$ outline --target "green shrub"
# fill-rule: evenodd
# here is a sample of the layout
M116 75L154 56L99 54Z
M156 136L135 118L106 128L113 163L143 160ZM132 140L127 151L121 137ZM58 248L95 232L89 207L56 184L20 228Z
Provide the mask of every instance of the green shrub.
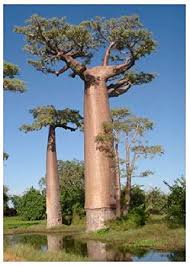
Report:
M143 189L142 190L141 186L137 185L133 185L131 189L131 195L130 206L130 210L137 207L142 206L140 205L145 204L145 193ZM121 191L121 208L123 208L125 204L125 187L123 187Z
M166 213L167 201L167 195L162 192L161 192L160 188L155 187L146 193L146 207L150 214L162 214Z
M130 209L131 210L135 208L139 207L145 204L145 191L140 187L142 186L137 185L133 185L131 190L131 194Z
M136 227L145 225L147 220L148 220L149 215L145 208L145 205L143 204L139 206L134 208L131 211L130 209L127 219L129 223L130 221L130 224L134 224Z
M172 226L185 226L186 214L185 204L186 192L186 183L184 178L182 177L176 180L172 186L165 182L165 184L169 187L170 191L170 193L168 197L167 208L167 220L169 225Z
M35 189L32 187L27 191L25 192L23 196L14 196L12 200L14 204L18 215L24 220L41 220L45 218L46 214L45 197L40 191Z
M61 203L63 218L63 223L68 225L75 221L73 220L76 220L76 216L82 217L84 214L84 163L81 161L73 160L71 161L58 161L58 173L60 178L61 192Z
M125 231L130 229L139 227L145 225L146 221L147 221L149 216L145 209L145 205L143 204L130 210L127 216L123 216L120 218L118 218L115 220L110 221L106 223L107 227L112 230L119 231Z
M78 202L73 206L72 211L72 224L82 224L84 223L85 211L83 207L80 206L82 205Z

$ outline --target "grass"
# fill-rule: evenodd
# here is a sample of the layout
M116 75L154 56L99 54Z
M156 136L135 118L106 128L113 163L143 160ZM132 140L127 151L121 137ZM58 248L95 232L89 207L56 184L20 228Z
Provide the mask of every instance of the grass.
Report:
M82 257L82 256L69 253L67 253L63 250L54 252L50 251L45 252L34 249L32 246L28 245L22 245L20 244L13 247L9 248L6 249L4 253L4 261L50 261L48 262L55 261L87 261L87 257Z
M12 217L4 217L4 230L8 229L21 228L26 228L33 225L45 224L45 221L42 220L38 221L24 221L18 216L14 216Z
M176 251L185 249L185 229L181 227L182 228L177 228L173 229L169 228L165 222L163 216L152 216L149 220L147 224L141 227L137 228L130 229L125 231L121 230L120 231L110 230L101 230L97 232L93 233L85 233L78 236L81 239L85 239L85 240L89 239L98 240L109 243L113 245L118 245L123 248L143 248L160 250L167 251Z
M3 224L4 229L4 233L5 235L10 234L29 233L45 233L52 232L50 233L56 232L80 232L85 230L85 228L84 224L74 225L69 226L65 225L61 225L53 228L51 229L47 229L46 226L46 220L34 221L22 221L20 217L16 216L17 217L4 217L4 226Z

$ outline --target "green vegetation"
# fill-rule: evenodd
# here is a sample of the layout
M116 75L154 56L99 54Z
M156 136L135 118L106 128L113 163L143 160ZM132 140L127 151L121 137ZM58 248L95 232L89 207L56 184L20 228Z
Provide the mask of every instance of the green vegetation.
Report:
M137 173L138 161L144 159L153 159L157 155L161 155L165 152L161 145L149 145L148 142L147 133L154 128L154 123L147 118L142 117L138 117L130 113L127 108L120 108L111 110L112 116L112 122L104 122L103 125L104 132L97 135L96 140L98 145L98 149L103 152L108 156L114 157L116 170L118 174L116 179L121 179L119 178L124 176L126 185L123 191L123 195L122 202L123 200L122 209L117 212L127 216L130 208L131 195L132 179L134 177L146 177L153 174L153 172L147 169L141 173ZM116 181L120 190L120 180ZM125 156L123 159L123 149L125 149ZM121 193L117 191L117 196L119 197ZM119 203L116 208L120 208Z
M184 178L183 177L176 179L173 185L169 185L169 184L165 182L165 184L169 187L170 191L167 202L167 220L170 226L174 227L177 226L181 226L181 225L185 226L186 220L186 207L185 209L186 203L186 182Z
M167 224L165 220L165 216L152 215L150 216L146 225L136 228L126 228L126 224L121 222L115 231L115 228L105 229L100 230L94 233L85 233L79 237L82 239L89 239L98 240L109 243L114 244L112 245L120 244L120 246L127 249L130 248L137 248L155 249L167 251L184 250L185 248L185 230L183 227L175 229L168 228Z
M69 232L74 233L78 232L83 232L85 227L84 223L76 224L78 225L74 224L69 226L63 224L50 229L47 229L46 226L46 220L30 221L25 221L21 219L23 218L18 216L14 216L12 217L4 217L4 226L3 224L4 229L4 233L5 235L7 234L26 233L40 233L45 232L43 233L52 232Z
M102 229L95 233L85 233L85 225L72 225L68 226L64 225L56 227L53 229L46 229L45 221L28 221L26 222L14 217L4 218L4 234L25 233L40 233L57 232L72 235L76 238L82 240L99 240L113 245L118 244L123 248L138 248L155 249L167 251L176 251L185 249L185 229L182 227L176 228L172 228L168 227L165 215L151 215L144 226L137 227L129 226L127 227L125 222L121 222L111 228L107 229Z
M3 89L6 91L18 92L22 93L25 92L26 88L25 83L21 80L16 78L17 75L19 75L19 70L18 66L15 65L11 63L5 62L4 61L3 68Z
M41 220L45 218L45 196L38 190L32 187L21 196L19 196L13 197L13 200L14 204L16 207L17 214L24 220L30 220L34 221L37 220Z
M146 200L145 198L146 207L149 213L154 214L162 214L166 213L167 199L167 195L163 193L160 189L161 188L153 187L146 193Z
M68 225L72 223L84 223L85 212L84 209L84 165L83 161L74 160L70 161L64 161L58 160L58 173L60 181L61 193L61 206L63 218L63 223ZM35 189L32 187L25 192L22 196L15 195L10 198L13 204L15 210L22 220L41 220L46 218L45 197L46 189L45 178L41 178L39 182L40 190ZM7 190L4 189L4 196L7 200ZM3 204L7 205L7 201L5 200Z
M25 244L25 245L18 244L13 247L9 248L6 249L4 255L4 260L7 261L50 261L48 262L55 261L87 261L87 258L82 256L73 254L71 253L67 253L63 250L54 252L52 251L48 251L46 252L37 250L33 247L30 245Z
M3 224L4 229L4 233L6 233L9 231L7 230L13 229L13 233L14 231L14 229L20 229L18 228L25 229L32 226L33 225L45 225L45 220L31 221L26 221L22 219L23 218L18 216L14 216L12 217L4 217L4 226Z
M20 127L20 130L24 131L26 133L33 131L37 131L42 129L43 127L47 127L51 126L55 128L59 127L73 131L74 131L79 128L81 124L82 118L79 113L79 111L74 110L67 108L66 108L62 110L58 110L52 105L48 105L46 106L42 106L34 108L29 111L32 115L34 120L32 124L25 124ZM74 128L69 126L70 123L73 124Z

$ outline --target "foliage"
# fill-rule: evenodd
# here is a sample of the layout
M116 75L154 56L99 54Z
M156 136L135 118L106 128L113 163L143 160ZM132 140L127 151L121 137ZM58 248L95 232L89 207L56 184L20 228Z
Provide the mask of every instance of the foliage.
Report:
M80 76L82 79L87 81L88 77L86 71L93 58L97 58L97 50L105 49L103 61L103 66L107 66L109 61L114 61L115 65L110 65L109 72L106 79L108 87L108 95L111 97L116 97L127 91L131 85L138 85L152 81L156 75L154 74L141 72L137 73L133 71L127 72L134 65L136 61L143 57L152 53L156 47L156 43L152 37L152 33L143 26L138 16L123 16L119 18L113 18L107 19L99 17L86 21L82 21L79 25L74 25L67 22L66 18L46 18L35 14L26 21L26 26L15 27L15 32L25 35L26 44L23 49L34 56L34 60L27 61L38 70L44 73L50 73L58 76L69 70L71 71L70 77ZM60 62L62 65L60 69Z
M35 108L29 111L33 115L34 121L31 125L24 124L20 129L21 131L22 129L25 133L29 131L39 130L43 127L50 126L50 125L56 128L57 127L61 127L65 129L69 129L73 131L80 127L82 122L82 118L79 113L78 111L67 108L62 110L56 110L54 106L51 105L45 106ZM72 124L76 126L76 128L73 128L68 125Z
M139 227L145 225L147 221L149 216L145 209L145 205L143 204L130 210L127 216L123 216L114 220L107 222L106 225L108 226L109 230L120 231L125 231L130 229Z
M22 198L22 196L14 195L11 196L11 201L13 205L16 210L17 211L18 211L19 205Z
M130 172L132 176L145 177L153 174L153 172L149 170L143 171L142 173L138 174L135 173L136 169L136 164L139 159L152 159L156 155L162 155L164 152L162 145L147 145L146 135L147 131L153 130L153 122L147 118L139 117L132 115L127 108L112 109L112 122L105 122L103 126L104 126L104 132L100 134L96 137L97 146L100 150L105 152L110 156L114 157L115 153L112 145L110 145L113 141L118 144L122 146L125 142L126 152L126 159L120 158L120 163L125 165ZM124 175L126 176L126 170Z
M26 89L25 83L21 80L14 77L17 76L19 74L19 70L18 66L15 65L7 62L4 62L3 67L3 89L6 90L15 92L19 92L23 93Z
M5 215L8 209L8 200L9 202L8 188L7 186L3 185L3 211L4 215Z
M131 193L130 208L131 210L135 208L138 208L140 206L145 205L145 193L143 189L142 190L141 186L137 185L133 185L131 189Z
M130 224L135 224L137 226L141 226L145 225L147 220L148 220L149 215L146 210L145 208L145 204L143 204L141 205L130 210L129 209L128 218L127 216L128 222L132 223Z
M112 157L115 161L116 169L119 169L120 173L120 177L124 177L126 180L126 188L123 192L122 201L123 212L127 214L130 205L132 177L146 177L154 173L148 169L140 173L136 173L138 161L144 159L153 159L157 155L162 155L164 151L161 145L148 145L148 141L146 140L146 136L147 132L153 129L153 122L147 118L141 117L136 116L131 114L127 108L112 109L112 121L103 123L103 132L97 135L96 138L97 148L101 151L105 153L108 157ZM117 159L118 150L120 154L123 154L121 147L125 146L125 158L121 158Z
M157 187L153 187L152 189L147 192L146 193L146 207L149 212L149 213L154 214L164 214L166 212L167 200L167 195L160 190L161 189Z
M45 217L45 210L46 212L45 205L45 199L44 195L40 193L40 191L35 189L32 187L21 196L14 196L13 199L13 203L16 209L18 215L24 220L31 220L31 221L44 219Z
M77 215L82 218L84 215L84 163L81 161L73 160L71 161L58 161L58 173L60 178L61 190L61 203L63 214L63 219L67 218L67 222L66 220L65 223L71 223L74 214L75 216Z
M137 185L132 185L131 190L131 196L130 205L129 207L132 211L132 209L140 206L144 204L145 204L145 193L143 189L142 190L141 186ZM121 190L121 210L124 207L125 203L125 187L123 186Z
M165 184L167 185L170 190L170 194L168 195L167 208L167 220L169 225L172 226L179 226L181 225L185 226L186 220L186 182L184 177L183 177L176 179L173 185L169 185L166 181Z

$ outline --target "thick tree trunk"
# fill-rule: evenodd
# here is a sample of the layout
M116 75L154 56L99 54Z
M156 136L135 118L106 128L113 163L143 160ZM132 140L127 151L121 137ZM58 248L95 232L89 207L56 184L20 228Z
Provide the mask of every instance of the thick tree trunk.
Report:
M125 204L123 210L123 215L127 215L129 211L131 198L131 173L130 168L127 172L127 182L125 190Z
M55 135L55 128L52 126L50 126L49 131L47 150L46 172L46 203L47 223L47 228L49 228L62 224L61 204L60 203L60 186L57 168L56 144Z
M118 143L116 143L115 146L115 153L116 169L116 188L115 186L116 194L116 216L119 217L121 216L121 206L120 201L121 197L121 193L120 176L119 160Z
M103 122L107 121L111 121L111 117L106 86L105 82L99 78L92 82L86 82L84 104L84 132L85 144L84 148L85 152L85 205L87 220L87 231L95 231L105 227L105 221L111 219L115 218L115 168L113 160L109 158L106 154L97 148L96 136L103 131Z

